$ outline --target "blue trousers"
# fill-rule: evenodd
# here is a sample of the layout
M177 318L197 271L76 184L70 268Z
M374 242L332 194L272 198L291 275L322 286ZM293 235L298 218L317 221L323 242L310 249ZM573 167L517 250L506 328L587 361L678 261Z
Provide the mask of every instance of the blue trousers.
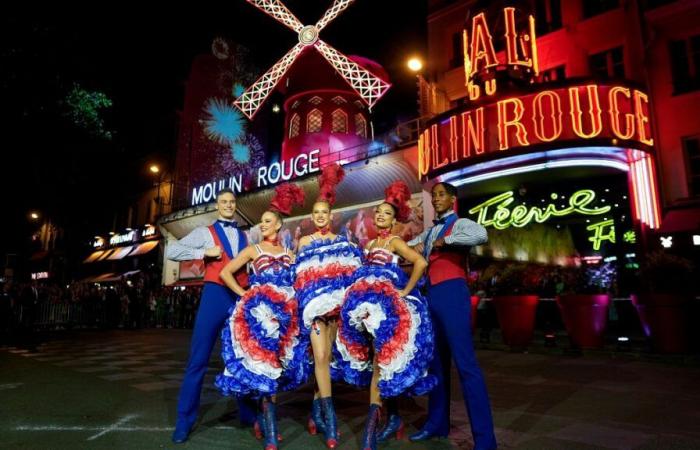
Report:
M491 450L497 447L494 432L490 404L484 379L475 356L472 339L470 294L466 281L462 279L453 279L428 287L428 302L435 334L435 356L428 371L438 377L438 384L429 396L428 417L424 429L440 435L448 435L450 428L450 410L451 358L454 360L459 376L464 401L469 418L476 450Z
M180 392L177 410L178 414L178 423L183 423L190 427L195 423L199 409L202 384L209 362L213 348L227 319L229 310L235 303L240 298L226 287L213 283L208 282L204 285L192 336L190 354ZM255 419L255 404L252 399L237 397L239 412L239 418L242 424L252 424Z

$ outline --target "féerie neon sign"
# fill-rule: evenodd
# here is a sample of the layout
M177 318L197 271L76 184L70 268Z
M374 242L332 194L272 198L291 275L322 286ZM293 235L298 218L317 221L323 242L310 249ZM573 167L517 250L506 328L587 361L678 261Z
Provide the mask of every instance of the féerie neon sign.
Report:
M515 201L513 191L504 192L470 209L468 214L478 214L477 222L485 227L491 226L500 231L510 227L524 227L533 222L543 223L554 217L561 217L575 214L579 214L591 216L605 214L611 210L611 206L595 207L590 206L595 199L595 191L585 189L574 192L569 198L568 206L558 209L556 204L551 203L542 208L537 206L529 207L523 204L518 205L512 208L508 207ZM551 194L551 200L559 200L559 195Z

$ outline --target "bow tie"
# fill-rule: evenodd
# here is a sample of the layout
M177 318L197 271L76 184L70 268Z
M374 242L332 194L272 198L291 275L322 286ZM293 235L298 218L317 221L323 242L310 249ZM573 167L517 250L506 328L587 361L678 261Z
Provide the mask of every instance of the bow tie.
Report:
M228 227L237 228L238 226L237 222L235 221L217 220L218 223L223 227Z
M440 225L445 223L447 218L448 217L444 217L442 218L433 220L434 226Z

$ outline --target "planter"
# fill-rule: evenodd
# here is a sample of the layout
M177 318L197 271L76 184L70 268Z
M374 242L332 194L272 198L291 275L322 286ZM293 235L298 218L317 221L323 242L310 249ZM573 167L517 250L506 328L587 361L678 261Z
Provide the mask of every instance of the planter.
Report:
M472 332L474 331L476 327L476 323L477 309L480 301L480 297L476 295L472 295L471 298L471 322Z
M610 299L608 294L573 294L556 297L565 327L573 345L582 348L599 348L604 345Z
M688 298L679 295L663 294L641 294L632 296L632 301L636 308L645 334L651 339L654 350L663 353L682 353L689 351L689 340L690 340L688 323L689 309L689 303Z
M535 295L515 295L511 296L495 296L493 299L497 314L504 342L512 347L527 347L533 339L536 310L539 300L539 296Z

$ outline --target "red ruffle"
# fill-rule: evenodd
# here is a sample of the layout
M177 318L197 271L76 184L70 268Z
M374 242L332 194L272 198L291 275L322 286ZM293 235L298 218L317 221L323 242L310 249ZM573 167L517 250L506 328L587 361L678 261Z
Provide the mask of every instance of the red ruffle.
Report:
M311 267L298 274L295 281L294 286L295 289L300 290L310 282L326 278L334 278L348 276L353 274L356 268L339 263L333 263L320 267Z

